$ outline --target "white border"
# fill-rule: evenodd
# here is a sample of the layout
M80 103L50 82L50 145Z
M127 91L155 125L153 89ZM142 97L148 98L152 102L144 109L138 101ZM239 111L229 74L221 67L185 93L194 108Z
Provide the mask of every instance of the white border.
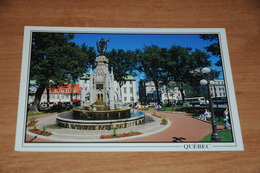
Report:
M180 28L176 29L170 28L90 28L68 27L43 27L25 26L24 33L23 49L20 84L20 88L18 112L17 123L15 149L17 151L44 151L63 152L67 151L82 152L98 152L131 151L145 152L150 151L228 151L239 151L244 150L240 126L235 95L231 69L228 50L225 28ZM234 142L228 143L108 143L34 143L25 143L26 108L28 94L28 80L30 63L31 41L32 32L46 32L69 33L89 33L112 34L219 34L219 41L221 49L221 54L226 87L227 91L227 96L229 100L229 107L232 112L231 120L233 125L233 134Z

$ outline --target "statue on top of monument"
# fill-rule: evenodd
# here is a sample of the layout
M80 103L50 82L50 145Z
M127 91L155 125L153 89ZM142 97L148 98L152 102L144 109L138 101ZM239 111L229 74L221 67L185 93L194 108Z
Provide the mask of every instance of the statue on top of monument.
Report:
M97 45L97 49L100 54L100 55L104 55L107 48L107 42L111 39L106 40L103 38L102 37L100 41L96 43Z

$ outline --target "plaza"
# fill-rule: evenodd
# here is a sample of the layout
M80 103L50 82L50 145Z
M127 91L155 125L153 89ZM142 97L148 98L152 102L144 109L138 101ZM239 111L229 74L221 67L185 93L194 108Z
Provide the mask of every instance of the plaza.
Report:
M100 139L100 135L112 134L112 130L80 130L60 128L55 127L54 123L56 114L49 114L39 115L35 118L40 121L36 125L40 127L43 125L48 125L47 131L50 131L53 135L46 137L32 133L27 133L26 138L26 142L91 142L164 142L162 143L172 142L174 137L180 138L181 137L187 139L182 142L197 142L202 140L205 136L209 135L212 131L211 127L211 123L199 120L191 116L191 114L183 112L174 112L156 111L156 114L162 116L166 116L169 123L166 125L160 125L161 119L151 115L155 112L152 110L146 110L148 111L143 111L146 115L147 122L143 125L139 125L131 128L118 129L116 133L120 133L134 131L138 131L142 133L141 135L112 139ZM220 130L224 128L223 124L216 127ZM33 139L36 135L38 137ZM155 121L150 121L153 119Z

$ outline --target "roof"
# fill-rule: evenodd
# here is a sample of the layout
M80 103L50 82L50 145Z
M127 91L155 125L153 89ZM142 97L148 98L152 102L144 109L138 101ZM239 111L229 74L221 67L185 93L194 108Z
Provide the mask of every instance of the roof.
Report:
M83 76L79 79L84 80L89 80L90 78L90 73L83 73ZM130 81L136 81L136 80L133 75L129 75L125 77L125 80Z
M90 78L90 74L88 73L83 73L83 76L79 79L85 80L89 80Z
M66 84L68 85L61 86L57 88L52 88L50 89L50 93L71 93L72 89L72 84ZM72 93L81 93L81 89L80 84L75 84L74 87L74 92Z
M135 81L136 80L133 75L129 75L125 77L125 80L131 81Z

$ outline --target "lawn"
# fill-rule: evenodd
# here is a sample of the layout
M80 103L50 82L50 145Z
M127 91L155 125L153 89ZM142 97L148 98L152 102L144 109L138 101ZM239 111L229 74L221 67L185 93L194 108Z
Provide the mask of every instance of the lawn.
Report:
M31 113L33 112L28 112L28 114L26 115L31 116L37 115L44 114L47 112L41 111L43 112Z
M233 130L222 130L224 131L219 131L219 133L221 137L221 141L224 142L233 142L232 131ZM202 140L199 142L210 142L211 140L211 134L210 134L207 136Z

